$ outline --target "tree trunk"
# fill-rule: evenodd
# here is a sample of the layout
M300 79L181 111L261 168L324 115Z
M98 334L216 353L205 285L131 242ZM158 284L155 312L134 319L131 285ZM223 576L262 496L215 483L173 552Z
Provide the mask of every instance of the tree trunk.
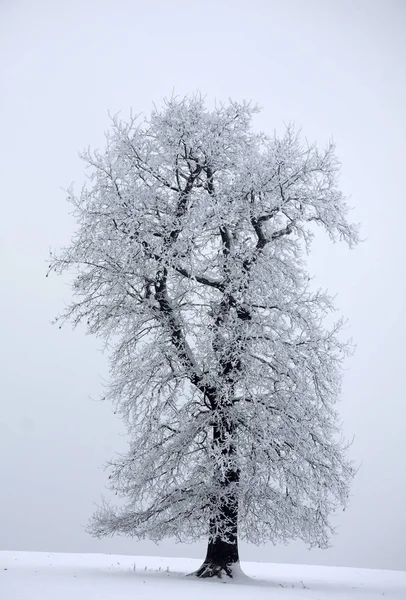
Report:
M233 487L229 493L225 489L224 500L219 511L220 517L216 519L211 519L209 525L210 535L205 560L199 569L193 574L201 578L216 577L221 578L224 574L232 578L234 567L239 563L238 540L238 501L235 487ZM239 479L239 472L236 470L231 470L227 472L223 485L225 488L237 484Z
M240 473L235 461L236 448L234 443L230 444L229 440L234 438L234 425L226 416L220 412L220 417L217 423L213 425L213 447L220 450L226 472L220 479L221 493L215 510L216 516L211 518L209 522L209 531L210 535L205 560L199 569L193 575L203 578L216 577L221 578L224 574L232 578L234 567L239 564L238 541L238 492L237 488L239 481ZM217 398L213 398L211 403L214 410L219 410L219 404ZM223 367L226 374L233 368L229 360Z
M228 536L227 540L223 539L219 536L210 539L208 543L207 552L203 565L193 574L202 578L216 577L220 578L225 575L232 578L234 568L239 562L238 542L237 533L237 514L233 515L233 530ZM229 527L232 525L229 522Z

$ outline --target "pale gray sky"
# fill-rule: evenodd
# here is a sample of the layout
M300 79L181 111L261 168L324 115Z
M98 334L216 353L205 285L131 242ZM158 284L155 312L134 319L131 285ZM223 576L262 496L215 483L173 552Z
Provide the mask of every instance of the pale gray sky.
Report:
M309 552L302 544L259 547L241 545L242 559L406 569L406 429L405 388L406 292L404 227L406 211L402 173L405 169L406 43L406 2L402 0L219 0L191 1L83 0L57 1L1 0L0 5L0 146L1 200L0 241L1 280L0 309L0 374L1 396L0 429L0 549L143 553L202 556L206 542L183 547L167 541L160 546L121 538L100 541L90 538L83 529L108 480L101 467L114 451L126 447L122 427L107 405L92 401L101 392L101 377L107 375L106 358L100 353L101 342L84 336L84 331L59 330L48 323L71 296L67 279L45 279L47 251L69 242L74 227L62 187L83 182L85 173L76 153L87 145L102 147L109 111L149 112L153 103L175 92L181 95L201 90L210 100L252 99L264 107L256 125L270 133L292 120L308 138L322 144L334 136L342 164L342 188L351 198L354 220L362 222L363 245L352 252L319 236L308 264L318 283L337 295L337 306L349 319L349 332L358 344L356 355L347 363L341 408L346 437L356 436L350 454L362 465L354 483L350 508L336 517L338 533L330 550Z

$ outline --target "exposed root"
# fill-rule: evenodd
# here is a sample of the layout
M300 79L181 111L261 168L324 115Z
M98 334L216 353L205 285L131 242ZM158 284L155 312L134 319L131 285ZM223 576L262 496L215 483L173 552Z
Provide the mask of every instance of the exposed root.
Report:
M226 577L231 579L234 575L234 569L238 563L224 564L219 564L211 562L204 562L200 568L196 571L189 575L201 578L212 578L217 577L218 579L222 579Z

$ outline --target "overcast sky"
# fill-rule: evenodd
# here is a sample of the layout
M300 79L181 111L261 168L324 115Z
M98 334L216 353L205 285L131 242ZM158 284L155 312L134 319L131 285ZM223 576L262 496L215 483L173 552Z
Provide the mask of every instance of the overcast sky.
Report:
M206 542L185 547L164 541L161 546L122 538L94 541L83 529L108 480L101 467L117 451L125 448L124 430L108 405L96 401L107 373L107 358L100 353L101 342L85 336L83 330L58 329L49 323L71 296L67 279L45 278L47 250L68 243L75 227L62 188L84 182L84 167L76 154L86 146L103 148L103 136L109 122L107 111L144 112L173 92L182 95L200 90L209 100L252 99L264 107L255 124L270 133L292 120L309 140L324 144L333 136L342 165L341 184L353 207L353 219L362 223L363 244L353 251L329 243L322 234L315 243L308 265L318 284L337 294L336 304L349 321L348 332L358 344L355 356L346 363L341 410L346 438L355 437L350 453L360 467L349 508L336 516L337 532L328 551L309 551L300 543L260 547L241 545L241 559L406 569L406 410L405 406L406 206L404 190L406 117L406 2L402 0L228 0L182 1L92 0L47 1L0 0L0 143L1 203L0 236L1 285L0 304L0 549L97 552L202 556Z

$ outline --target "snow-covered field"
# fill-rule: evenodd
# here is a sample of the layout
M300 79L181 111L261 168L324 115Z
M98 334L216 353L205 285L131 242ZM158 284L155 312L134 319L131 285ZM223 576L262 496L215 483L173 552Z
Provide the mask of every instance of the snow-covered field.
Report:
M200 565L200 560L189 559L93 554L70 554L23 552L0 552L0 600L157 600L161 599L194 600L252 600L270 599L275 600L323 600L332 598L336 600L355 599L374 600L380 598L406 600L406 572L257 563L242 563L243 570L249 577L241 576L226 585L217 580L201 580L184 576Z

